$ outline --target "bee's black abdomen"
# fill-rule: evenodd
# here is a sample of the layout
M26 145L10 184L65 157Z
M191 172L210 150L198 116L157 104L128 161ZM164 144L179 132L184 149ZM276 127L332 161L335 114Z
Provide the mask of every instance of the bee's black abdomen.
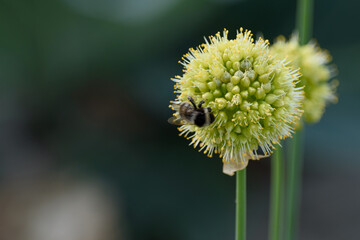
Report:
M178 112L179 112L180 118L182 120L187 124L193 124L199 127L203 127L208 126L213 122L214 122L215 118L211 110L211 108L204 108L200 106L205 102L201 101L199 105L199 107L196 107L195 103L191 102L193 104L187 103L189 102L184 102L180 104ZM174 121L170 122L174 124Z
M204 113L200 113L200 112L196 115L194 123L199 127L205 126L204 125L206 121L206 118Z
M210 124L214 122L215 118L213 114L211 112L210 114Z

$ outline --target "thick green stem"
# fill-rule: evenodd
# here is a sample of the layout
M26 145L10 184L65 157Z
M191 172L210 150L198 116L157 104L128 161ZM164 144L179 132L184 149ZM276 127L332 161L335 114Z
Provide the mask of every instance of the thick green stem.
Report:
M270 187L271 191L270 202L270 208L269 231L269 240L281 240L283 232L283 217L284 195L284 177L285 179L284 173L285 169L282 154L283 153L281 148L276 149L272 159L271 160L271 178Z
M285 230L286 228L285 237L286 240L293 240L297 239L300 210L301 186L302 181L302 177L304 141L304 129L297 131L293 138L289 143L289 153L288 170L287 193L287 202L286 221Z
M299 36L299 40L301 45L307 44L309 40L310 40L312 36L313 16L313 7L314 3L313 0L298 0L297 5L297 15L296 28L298 32Z
M236 229L236 233L235 240L245 240L246 238L246 168L244 169L236 172Z
M289 143L289 155L287 171L287 185L286 189L287 195L287 201L286 205L287 209L286 213L285 230L285 240L296 240L297 238L299 221L300 205L301 191L304 144L304 129L297 131L297 132ZM297 24L296 28L298 32L300 44L303 45L308 43L312 36L313 16L313 12L314 0L298 0L297 9Z

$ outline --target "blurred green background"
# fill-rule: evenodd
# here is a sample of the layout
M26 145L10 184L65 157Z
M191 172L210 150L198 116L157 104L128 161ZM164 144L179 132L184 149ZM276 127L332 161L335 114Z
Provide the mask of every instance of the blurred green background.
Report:
M172 77L182 72L178 61L187 50L202 43L204 37L226 28L232 38L239 27L247 28L271 41L280 34L290 36L295 26L296 1L178 0L0 0L0 210L0 239L24 240L91 239L163 240L234 239L234 178L223 174L221 161L218 157L210 159L190 147L185 139L178 137L176 128L166 122L170 114L169 101L174 98ZM322 47L329 50L339 71L339 103L328 107L320 123L306 128L306 143L300 239L313 240L358 239L360 222L360 158L356 150L360 142L359 118L360 100L359 90L360 34L358 30L360 2L352 1L319 0L315 2L314 35ZM267 239L269 187L269 159L250 162L248 169L248 239Z

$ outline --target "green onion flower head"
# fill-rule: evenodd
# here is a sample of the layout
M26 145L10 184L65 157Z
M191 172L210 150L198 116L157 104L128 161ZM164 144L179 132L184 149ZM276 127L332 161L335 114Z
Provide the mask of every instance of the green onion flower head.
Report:
M304 86L305 97L303 106L304 110L304 120L308 123L314 123L319 121L324 113L326 104L330 102L335 103L337 102L337 97L335 93L337 85L337 81L335 80L331 81L335 71L327 64L331 61L331 57L328 52L319 48L314 42L301 46L296 35L293 35L288 42L284 37L279 37L277 41L271 46L271 53L281 58L287 58L292 66L300 69L301 74L300 81L295 85L298 87Z
M172 79L175 83L175 91L177 97L170 107L175 110L174 106L188 101L188 97L193 98L196 103L206 101L201 107L210 108L215 117L214 122L207 126L200 127L185 121L179 128L180 134L186 137L195 148L199 146L201 150L210 157L218 152L224 163L224 172L231 175L236 171L246 167L249 159L260 159L260 155L256 151L260 148L265 156L270 155L277 144L284 138L290 136L293 132L293 123L300 119L303 111L301 108L303 96L302 87L296 87L295 83L299 77L298 71L289 67L285 60L280 60L270 55L267 40L260 39L255 42L250 31L245 31L241 28L234 39L228 39L228 31L224 29L223 34L218 33L212 36L196 49L190 49L180 62L184 67L182 76L176 76ZM180 118L179 111L175 111L174 116Z

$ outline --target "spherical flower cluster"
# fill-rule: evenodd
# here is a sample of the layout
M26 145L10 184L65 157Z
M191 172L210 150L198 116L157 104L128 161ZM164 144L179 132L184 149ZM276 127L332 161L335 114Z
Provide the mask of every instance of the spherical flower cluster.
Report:
M335 94L337 83L337 81L329 82L335 71L330 68L327 64L331 61L331 57L328 52L320 49L315 43L311 43L302 46L299 44L298 37L294 35L288 42L284 37L280 37L270 48L271 53L281 58L287 58L292 66L296 68L300 68L301 76L299 81L296 86L299 87L304 86L305 97L304 102L304 120L309 123L314 123L320 120L325 110L326 103L331 102L335 103L338 100Z
M228 40L228 31L224 30L223 35L218 33L196 49L191 49L183 58L184 74L171 79L175 82L175 91L178 95L171 106L187 101L190 95L196 102L205 101L203 107L210 107L215 116L215 121L208 126L201 127L185 122L179 128L180 134L191 140L193 147L201 146L199 151L203 151L210 157L215 153L219 153L224 163L224 170L231 174L234 170L239 170L246 167L249 159L260 159L257 151L260 146L264 155L268 156L279 142L283 138L290 136L293 131L293 123L299 119L303 111L301 109L303 94L302 87L295 87L295 83L298 79L299 75L298 71L290 68L285 61L269 55L268 41L260 39L254 43L251 32L240 29L235 39ZM174 116L179 117L179 112L175 112Z

